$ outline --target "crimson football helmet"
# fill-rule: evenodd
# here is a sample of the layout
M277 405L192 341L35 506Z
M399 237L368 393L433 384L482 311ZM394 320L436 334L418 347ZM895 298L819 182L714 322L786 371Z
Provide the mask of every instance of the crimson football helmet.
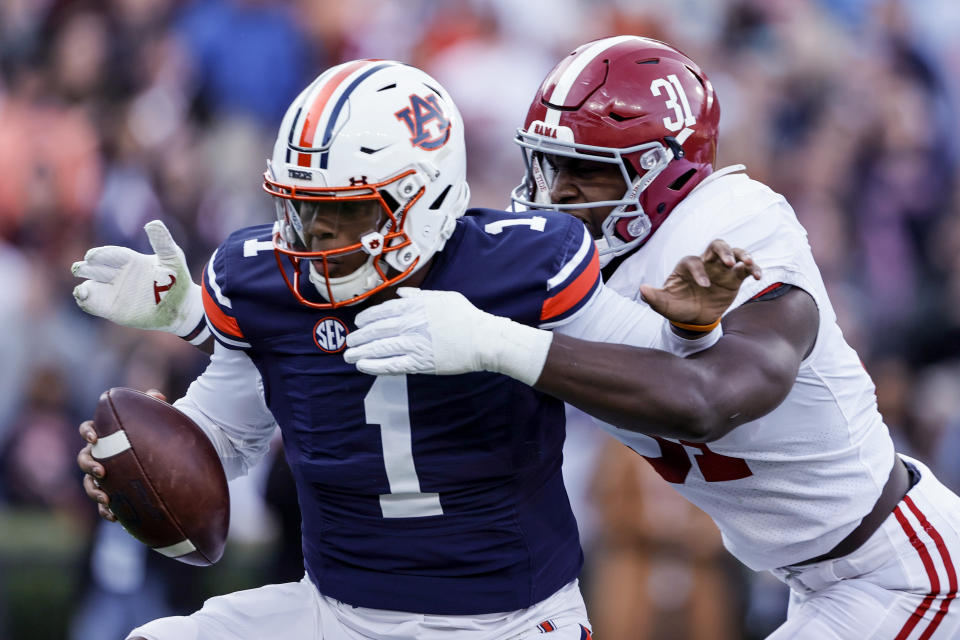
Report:
M335 66L324 72L293 101L282 121L262 187L275 201L277 218L273 239L274 249L283 278L299 302L314 308L331 308L354 304L409 277L441 249L469 203L463 123L454 101L438 82L417 68L394 61L360 59ZM334 224L344 224L345 215L358 232L350 244L320 251L308 248L305 225L320 203L326 203L323 215L338 217ZM346 275L334 276L331 265L358 251L367 255L363 265ZM308 278L326 302L309 301L300 287L305 265ZM357 212L374 213L357 223ZM292 277L288 276L284 256L292 267Z
M561 211L606 206L613 208L602 224L603 238L598 239L601 256L614 257L642 244L686 195L712 171L716 153L720 109L713 87L702 70L686 56L663 42L636 36L618 36L590 42L577 48L548 74L531 104L523 128L518 129L516 140L523 150L526 178L512 193L512 201L521 208L555 209ZM583 159L619 166L624 182L624 195L618 200L570 204L552 204L549 194L553 181L552 154Z

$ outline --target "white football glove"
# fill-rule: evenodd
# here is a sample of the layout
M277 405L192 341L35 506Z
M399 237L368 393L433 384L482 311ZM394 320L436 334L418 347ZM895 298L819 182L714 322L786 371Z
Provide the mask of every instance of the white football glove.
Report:
M360 371L372 375L427 374L449 375L480 371L490 371L504 374L532 386L541 374L552 339L552 333L531 327L479 310L458 292L421 290L416 288L403 287L397 290L400 298L387 301L358 313L356 320L359 329L347 335L347 349L343 356L348 363L355 363Z
M70 270L74 276L87 279L74 288L73 295L82 310L128 327L169 332L198 345L210 336L205 324L200 287L192 281L182 249L176 244L163 222L154 219L144 226L155 255L146 255L121 246L103 246L90 249L82 260L73 264Z

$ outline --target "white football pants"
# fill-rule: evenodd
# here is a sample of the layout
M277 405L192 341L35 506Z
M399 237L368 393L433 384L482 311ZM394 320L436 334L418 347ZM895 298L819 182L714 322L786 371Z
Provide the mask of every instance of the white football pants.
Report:
M919 479L892 513L862 547L844 557L808 565L784 567L772 572L790 587L791 593L787 620L767 640L943 640L960 638L960 603L953 602L957 594L960 556L960 498L939 482L927 467L901 454L905 462L921 475Z
M128 638L142 637L151 640L448 640L518 640L532 638L547 640L590 640L589 622L577 580L573 581L545 600L529 608L513 612L470 616L428 615L354 607L321 595L306 576L300 583L277 584L215 597L206 601L202 609L189 616L160 618L131 631Z

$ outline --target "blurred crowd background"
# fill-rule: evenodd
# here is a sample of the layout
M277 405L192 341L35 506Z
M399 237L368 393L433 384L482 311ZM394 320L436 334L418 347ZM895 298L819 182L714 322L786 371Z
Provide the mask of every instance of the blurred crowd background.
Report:
M465 115L474 206L504 207L523 169L512 135L545 73L575 46L594 38L627 32L667 40L701 63L717 89L722 109L720 166L744 162L750 174L788 197L806 228L845 331L877 385L880 407L902 451L927 460L945 483L960 491L960 219L958 112L960 83L960 5L951 0L287 0L0 0L0 640L75 638L113 640L149 618L195 610L211 594L300 577L296 506L282 461L274 456L249 478L234 484L232 543L218 567L197 570L147 552L116 525L100 524L82 492L74 458L81 445L76 429L108 387L158 388L175 399L204 367L205 358L174 337L125 330L81 313L72 300L70 265L94 245L119 244L149 252L142 225L162 218L183 247L196 275L214 247L235 227L272 220L273 210L259 184L281 115L298 91L328 65L359 57L394 58L421 66L445 84ZM787 596L776 581L744 571L724 553L713 524L648 470L645 462L584 424L571 424L565 468L588 559L582 578L598 639L760 639L782 620Z

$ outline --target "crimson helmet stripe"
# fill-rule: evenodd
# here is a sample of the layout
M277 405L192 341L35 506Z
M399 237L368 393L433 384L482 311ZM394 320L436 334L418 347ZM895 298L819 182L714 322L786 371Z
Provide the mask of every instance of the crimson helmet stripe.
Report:
M609 49L624 42L639 39L635 36L618 36L597 41L585 47L579 54L571 57L569 64L561 66L557 71L554 89L546 100L549 104L563 106L570 91L579 76L590 63ZM561 110L548 108L545 119L545 125L554 127L559 125Z
M370 61L364 60L359 60L347 64L333 75L331 79L321 86L312 103L305 118L298 146L303 147L311 147L316 127L331 96L344 79L355 71ZM300 153L298 157L298 166L310 167L310 154ZM298 118L294 120L293 126L295 129Z

